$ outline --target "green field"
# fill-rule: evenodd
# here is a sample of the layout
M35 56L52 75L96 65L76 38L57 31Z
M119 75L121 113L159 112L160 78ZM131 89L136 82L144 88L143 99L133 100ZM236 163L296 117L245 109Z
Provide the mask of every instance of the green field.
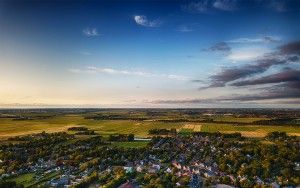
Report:
M240 132L245 136L256 137L256 136L260 137L265 135L269 132L280 131L289 133L295 135L299 135L300 133L300 127L292 126L272 126L252 125L244 125L246 126L227 124L218 124L208 123L206 124L202 124L201 131L206 132L218 132L216 131L228 133L233 132Z
M34 173L30 173L26 174L20 175L14 178L9 179L9 181L14 181L18 184L21 184L25 186L23 187L28 187L33 184L34 180Z
M167 122L145 121L117 120L98 120L86 119L79 115L66 115L64 116L57 116L45 119L35 120L14 120L6 118L0 119L0 138L5 138L13 136L29 134L38 133L43 131L50 132L67 131L68 128L74 126L83 126L96 131L98 133L103 135L107 135L116 133L120 133L125 134L132 133L138 136L143 137L148 136L148 130L156 128L164 128L168 129L173 128L180 129L185 123L171 123Z
M259 118L253 117L249 118L245 117L247 118L242 118L238 117L228 116L215 115L211 117L214 121L218 121L231 122L248 123L251 123L255 121L263 120L267 120L270 118Z
M29 173L21 175L18 176L13 178L10 178L6 181L14 181L18 184L20 184L24 185L25 188L30 187L36 187L44 182L49 180L50 179L55 177L59 175L58 174L57 172L52 172L39 179L35 179L35 174L33 173Z
M14 120L10 118L0 118L0 139L4 139L13 136L37 133L44 131L49 132L67 131L68 128L74 126L83 126L95 131L104 136L117 133L124 134L132 133L139 137L148 137L148 130L156 128L163 129L169 129L174 128L183 132L186 124L186 122L172 122L150 121L119 120L101 120L85 119L82 115L78 114L79 115L58 115L44 119L26 120ZM206 123L201 123L201 131L208 132L240 132L247 136L264 136L266 133L274 131L283 131L295 135L300 135L300 126L271 126L249 125L234 125L229 122L251 122L262 118L245 118L223 117L214 117L214 120L228 121L228 124Z
M141 148L147 146L147 144L150 142L146 141L136 141L132 142L113 142L112 145L117 147L130 148Z
M192 129L182 128L179 132L180 135L187 136L191 135L193 131Z

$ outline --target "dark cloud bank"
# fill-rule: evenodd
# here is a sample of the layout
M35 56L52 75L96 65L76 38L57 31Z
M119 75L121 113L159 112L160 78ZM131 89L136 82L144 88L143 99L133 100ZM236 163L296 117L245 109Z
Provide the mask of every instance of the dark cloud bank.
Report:
M255 61L245 65L224 68L219 72L213 75L209 78L210 82L208 86L199 89L202 90L212 88L229 86L235 88L249 88L252 86L260 86L260 89L255 89L259 92L258 94L238 95L233 95L229 97L223 97L211 99L164 100L154 101L154 103L174 104L183 103L181 104L190 103L201 103L222 102L237 101L244 102L266 100L274 99L278 100L282 99L284 100L289 99L286 103L290 103L293 99L295 104L299 104L300 94L300 71L295 68L290 68L293 67L300 62L300 41L296 41L278 47L274 52L266 54ZM218 43L207 50L213 51L230 52L230 47L225 43ZM280 71L278 72L263 76L262 74L267 72L273 66L279 67ZM195 81L192 82L200 82L199 80Z

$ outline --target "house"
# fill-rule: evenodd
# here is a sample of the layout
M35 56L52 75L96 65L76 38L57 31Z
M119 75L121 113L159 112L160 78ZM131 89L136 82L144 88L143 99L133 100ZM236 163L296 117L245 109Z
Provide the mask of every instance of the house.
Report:
M140 165L139 164L136 168L137 173L138 172L142 172L143 171L143 167Z
M148 168L148 173L153 174L158 173L159 169L154 167L155 166L152 166Z
M216 175L211 171L210 172L209 170L205 172L204 175L206 178L212 177Z
M280 188L280 185L278 183L274 182L272 184L271 182L271 187L274 188Z
M191 188L201 188L203 186L203 182L201 177L195 174L193 174L190 181L189 186Z
M133 167L129 166L125 166L123 167L126 173L132 173L134 171Z
M180 163L174 162L172 164L175 168L180 169L182 168Z
M151 166L155 168L159 171L161 167L159 166L161 165L155 164L154 164Z
M173 171L169 168L167 168L165 172L167 173L171 173Z

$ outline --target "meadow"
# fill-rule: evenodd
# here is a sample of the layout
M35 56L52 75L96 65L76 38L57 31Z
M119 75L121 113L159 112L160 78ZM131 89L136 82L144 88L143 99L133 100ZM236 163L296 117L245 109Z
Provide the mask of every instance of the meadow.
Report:
M216 132L218 131L224 133L229 133L240 132L243 136L252 137L262 137L266 135L267 133L277 131L286 132L291 135L293 135L300 136L300 127L292 126L278 126L250 125L238 125L228 124L224 124L204 123L206 124L202 124L201 129L202 132Z
M105 136L106 135L114 134L118 133L123 134L127 134L132 133L140 137L148 137L148 130L156 128L164 128L168 129L173 128L180 129L185 123L171 123L167 122L147 121L118 120L100 120L86 119L80 115L63 115L61 116L57 116L45 119L25 120L15 120L8 118L0 118L0 139L14 136L30 134L39 133L43 131L48 132L52 132L67 131L69 127L78 126L83 126L95 131L100 134Z
M44 183L50 179L54 178L59 176L59 173L55 172L51 172L44 176L44 177L37 180L36 177L35 173L27 173L14 177L10 178L9 181L14 181L18 184L22 184L25 188L30 187L36 187L40 186Z
M236 125L236 122L245 122L250 123L254 121L262 119L263 118L245 118L225 117L219 116L214 118L214 120L220 120L228 122L223 124L215 123L198 123L176 122L154 121L144 120L146 121L124 120L103 120L85 119L83 115L79 114L72 115L69 114L65 115L57 115L43 119L23 120L15 120L11 118L0 118L0 139L4 139L9 137L30 134L39 133L43 131L48 132L52 132L67 131L69 127L78 126L83 126L95 131L103 136L107 136L111 134L127 134L132 133L139 137L149 137L148 132L151 129L169 129L174 128L182 132L191 132L195 131L210 132L217 132L217 131L225 133L240 132L245 136L254 137L261 137L265 135L269 132L278 131L283 131L293 135L300 136L300 126L275 126L253 125Z

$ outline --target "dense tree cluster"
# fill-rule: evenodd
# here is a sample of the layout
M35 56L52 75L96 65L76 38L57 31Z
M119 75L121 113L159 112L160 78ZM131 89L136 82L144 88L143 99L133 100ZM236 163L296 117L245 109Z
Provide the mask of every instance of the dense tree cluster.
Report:
M120 141L118 142L123 141L134 141L134 134L127 134L129 135L125 134L112 134L114 135L109 135L109 139L107 140L112 141Z
M147 132L151 135L176 135L177 132L176 129L151 129Z

